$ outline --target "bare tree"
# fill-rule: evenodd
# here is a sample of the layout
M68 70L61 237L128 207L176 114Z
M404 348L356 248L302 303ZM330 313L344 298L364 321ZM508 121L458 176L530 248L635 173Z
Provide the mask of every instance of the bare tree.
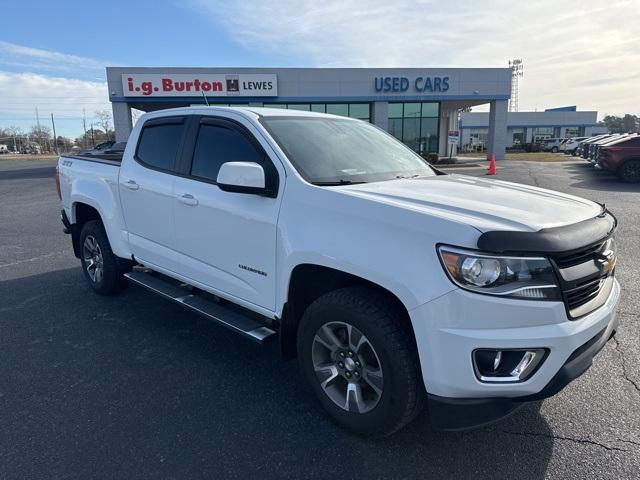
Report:
M102 127L102 129L105 133L106 137L111 139L113 130L111 129L112 119L111 112L108 110L102 110L97 112L96 110L95 115L98 120L97 124Z
M36 143L39 147L40 151L51 151L51 140L52 136L50 127L42 125L33 125L30 130L29 135L30 139Z

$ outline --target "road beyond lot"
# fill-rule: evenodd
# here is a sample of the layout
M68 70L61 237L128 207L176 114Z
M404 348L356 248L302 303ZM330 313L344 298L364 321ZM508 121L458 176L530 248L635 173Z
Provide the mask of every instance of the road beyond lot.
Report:
M119 297L105 298L94 294L85 282L68 237L62 233L51 161L33 162L15 160L0 163L0 478L180 478L184 479L315 478L527 478L639 478L640 472L640 289L640 185L627 185L580 162L548 163L500 161L497 178L573 193L605 204L619 218L617 275L622 285L618 333L596 358L592 368L558 395L546 401L525 405L513 416L490 427L459 433L433 431L426 414L391 438L374 441L354 437L333 426L302 381L295 362L281 362L274 351L257 345L134 286ZM455 168L448 172L484 176L485 168Z

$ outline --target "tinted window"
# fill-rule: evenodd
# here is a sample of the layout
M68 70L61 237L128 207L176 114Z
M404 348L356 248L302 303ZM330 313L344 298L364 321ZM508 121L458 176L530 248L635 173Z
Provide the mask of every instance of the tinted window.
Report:
M148 126L143 128L138 145L136 156L140 161L152 167L165 170L173 170L176 156L178 150L183 130L183 123L179 124L164 124Z
M255 162L260 164L264 163L261 155L245 136L236 130L222 126L202 124L200 127L195 149L191 173L192 175L216 181L219 169L224 162Z

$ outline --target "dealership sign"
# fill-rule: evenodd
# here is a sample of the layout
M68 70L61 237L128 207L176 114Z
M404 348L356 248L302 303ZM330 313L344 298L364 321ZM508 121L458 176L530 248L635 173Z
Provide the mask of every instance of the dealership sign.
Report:
M273 74L122 74L122 81L124 97L162 97L225 96L258 97L272 97L277 96L277 76Z
M426 76L418 76L411 80L406 77L394 76L396 77L374 77L374 88L376 92L406 92L411 88L414 92L421 93L444 92L449 91L449 77L445 76L444 77L436 76L432 77Z

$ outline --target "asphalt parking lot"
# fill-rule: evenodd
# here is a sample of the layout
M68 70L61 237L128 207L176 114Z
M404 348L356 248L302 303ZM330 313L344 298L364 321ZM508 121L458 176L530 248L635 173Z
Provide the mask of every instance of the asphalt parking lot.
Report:
M640 185L627 185L578 161L558 163L509 162L499 165L497 178L559 190L604 203L619 218L617 274L624 292L618 311L620 326L616 336L597 357L592 368L553 399L524 406L515 415L490 427L458 434L432 430L426 414L392 438L370 441L351 436L333 426L302 382L295 362L281 362L273 350L258 346L134 286L121 296L109 298L94 295L85 282L67 236L61 232L52 161L32 162L0 160L0 478L403 478L638 478L640 470L640 290ZM484 176L483 168L463 168L454 172Z

